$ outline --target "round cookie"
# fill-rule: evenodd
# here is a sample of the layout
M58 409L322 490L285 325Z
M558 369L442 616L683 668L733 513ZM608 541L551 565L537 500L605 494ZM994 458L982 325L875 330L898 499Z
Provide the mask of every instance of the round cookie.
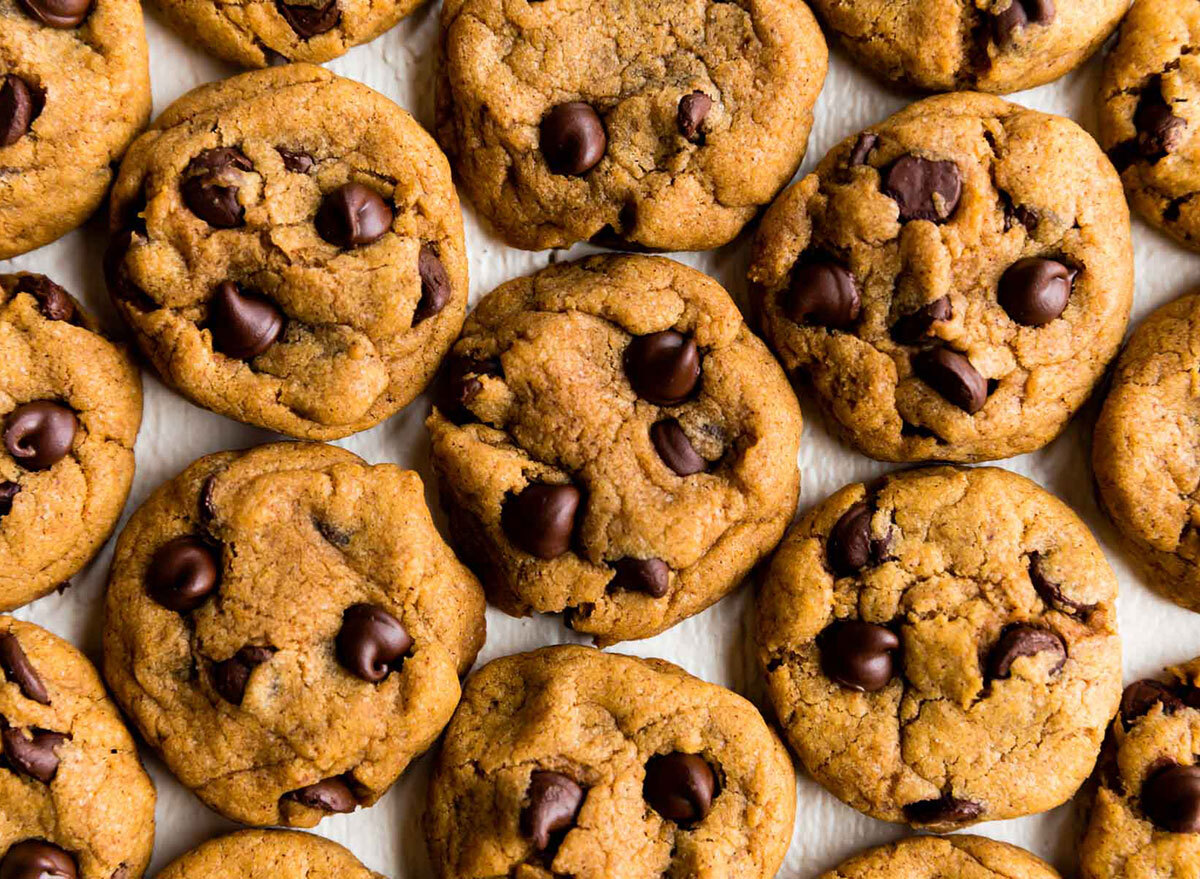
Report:
M20 273L0 276L0 558L0 609L11 610L52 591L80 570L100 549L121 516L135 470L134 447L142 416L141 374L124 349L104 338L95 322L64 289L42 275Z
M382 875L369 870L347 849L336 843L313 834L282 830L244 830L210 840L176 859L158 874L158 879L225 879L266 875L281 879L386 879Z
M491 601L510 615L565 612L567 624L604 645L653 635L703 610L737 587L757 561L775 546L794 513L799 487L800 410L785 377L763 344L747 330L733 301L715 281L692 269L657 256L603 256L551 266L530 277L509 281L479 302L452 352L440 400L427 422L432 438L431 458L457 550L480 575Z
M906 86L933 91L969 89L1002 94L1030 88L1052 81L1084 63L1116 28L1129 5L1126 0L948 0L812 0L818 14L853 59L887 80Z
M425 829L435 875L441 879L510 876L526 879L551 875L598 879L618 875L632 879L719 874L730 879L764 879L775 876L790 842L795 814L795 775L785 748L749 702L729 690L694 678L669 662L603 653L581 646L562 646L496 659L471 677L445 737L429 787Z
M315 66L291 65L249 73L197 88L174 103L129 150L114 190L111 213L112 239L105 266L110 292L147 356L166 381L197 404L233 418L293 436L316 439L338 438L374 426L410 402L425 386L462 325L467 299L467 266L460 209L446 158L414 119L382 95Z
M151 104L147 49L141 6L137 0L0 0L0 170L0 260L16 256L55 240L83 223L99 206L109 188L118 159L149 117Z
M765 334L787 369L805 377L833 429L866 455L888 461L981 461L1037 450L1057 436L1096 384L1123 337L1132 298L1133 270L1129 213L1117 174L1091 137L1074 123L975 92L927 98L834 148L811 174L786 191L770 208L757 234L749 273L753 299Z
M74 647L40 627L0 615L0 874L7 879L140 879L149 861L154 841L156 792L139 759L135 743L110 700L94 667Z
M846 861L818 879L1060 879L1059 874L1039 858L1015 846L973 835L955 835L950 837L916 836L868 850Z
M587 239L614 246L670 250L704 250L728 243L791 178L804 156L816 101L827 67L827 49L817 23L803 0L644 0L638 4L614 0L516 0L450 0L443 5L437 131L472 202L510 245L528 249L560 248Z
M419 476L391 465L369 466L347 451L323 445L283 443L204 457L158 489L132 517L118 541L106 601L103 670L116 698L181 783L223 816L253 825L313 826L323 817L375 803L414 758L426 750L448 722L460 695L459 676L466 673L484 640L484 596L476 580L455 558L432 525Z
M1046 811L1070 800L1092 769L1120 694L1121 655L1115 612L1117 581L1092 535L1069 508L1025 478L1003 470L939 467L899 472L869 486L849 485L814 508L788 534L773 561L757 603L757 639L772 704L791 745L812 776L841 800L872 817L939 831Z
M1142 879L1148 877L1183 879L1194 875L1200 860L1200 771L1193 743L1200 735L1200 659L1167 670L1167 682L1150 679L1138 681L1126 688L1097 773L1097 787L1089 808L1088 825L1079 848L1082 879Z

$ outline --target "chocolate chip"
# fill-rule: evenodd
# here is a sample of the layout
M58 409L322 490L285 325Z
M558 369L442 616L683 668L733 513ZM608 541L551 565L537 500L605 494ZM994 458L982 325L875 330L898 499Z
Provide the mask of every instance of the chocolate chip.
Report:
M911 803L904 806L903 811L906 819L910 824L931 826L946 825L959 825L972 822L983 816L984 810L982 805L973 801L957 798L948 794L939 798Z
M418 271L421 282L421 296L415 309L412 322L414 326L441 312L450 301L452 296L452 290L449 276L443 264L431 247L422 243L418 257Z
M58 403L42 400L20 405L6 416L3 439L6 450L25 470L40 471L48 469L63 459L71 451L79 425L77 417L69 408Z
M503 506L501 514L502 527L509 540L521 550L542 559L549 560L559 557L569 550L582 499L580 490L571 485L534 484L529 485L518 494L509 496Z
M16 728L9 728L0 733L5 761L13 769L45 784L51 783L55 777L60 761L55 751L69 738L63 734L42 730L34 730L28 733Z
M16 636L10 633L0 634L0 668L4 673L7 681L16 684L26 698L43 705L50 705L50 700L47 689L40 676L29 661Z
M259 646L245 645L230 658L213 664L210 670L210 679L213 687L222 698L234 705L241 705L251 672L258 666L270 660L275 651L271 648Z
M827 563L837 577L852 576L867 566L880 564L886 557L887 541L871 538L870 525L873 513L866 501L861 501L851 506L839 519L830 532L826 548Z
M1043 25L1051 24L1055 17L1055 6L1053 0L1012 0L1011 4L1000 13L991 13L993 37L998 45L1006 46L1012 43L1017 33L1032 23Z
M197 536L181 536L170 541L158 549L154 555L146 574L146 589L151 598L164 607L179 613L191 612L204 604L218 588L221 570L218 549Z
M390 230L394 217L393 211L378 193L363 184L352 182L343 185L325 196L315 218L315 225L320 236L328 242L342 248L352 248L373 243Z
M116 300L128 303L144 312L155 310L159 306L130 278L125 259L140 233L131 228L125 228L115 233L106 248L103 260L103 270L107 286L111 296Z
M673 472L682 477L702 472L707 469L708 462L697 452L678 421L672 418L667 418L652 425L649 432L652 443L662 460Z
M856 167L866 164L868 158L871 151L877 146L879 139L879 135L869 132L865 132L860 134L848 158L848 167Z
M1034 257L1020 259L1007 269L1000 279L997 297L999 303L1014 321L1025 326L1041 327L1058 318L1066 308L1077 272L1056 260Z
M1047 629L1027 624L1015 624L1009 626L1003 631L999 640L989 653L988 662L988 673L992 679L1004 679L1010 676L1013 663L1021 657L1033 656L1043 652L1051 653L1056 660L1049 673L1055 674L1063 668L1067 659L1066 645L1058 634Z
M20 277L14 288L15 293L25 293L32 296L38 301L41 312L48 320L70 322L75 320L77 314L75 304L65 289L52 281L44 275L36 274L27 274Z
M0 517L4 516L11 512L14 500L16 496L21 490L21 486L14 482L8 481L0 482Z
M951 403L969 414L975 414L986 405L989 392L987 381L974 368L966 356L943 346L938 346L917 354L912 361L915 374L941 396Z
M1060 585L1052 581L1045 571L1042 556L1038 553L1033 551L1030 555L1029 573L1032 585L1045 604L1062 613L1077 618L1083 618L1094 609L1096 605L1075 601L1067 597L1063 592Z
M92 0L18 0L20 6L30 17L47 26L58 29L72 29L78 27L88 17L93 5Z
M522 835L532 841L535 849L540 852L550 848L556 837L573 827L584 800L584 790L578 783L563 774L550 771L535 771L531 774L528 792L529 803L521 810L519 822Z
M819 326L835 329L847 329L857 321L861 311L861 298L854 276L842 266L827 259L797 265L792 272L791 282L784 304L784 313L793 323Z
M214 349L233 359L249 360L263 353L273 345L283 329L284 315L275 304L261 296L243 291L239 285L231 281L224 281L216 287L208 306L208 327L212 335Z
M875 692L885 687L895 674L898 652L901 646L900 638L887 627L858 620L840 620L832 623L821 632L818 638L822 670L827 677L844 687L861 692Z
M315 167L316 163L313 157L307 153L299 150L293 150L282 147L276 147L283 161L284 166L287 171L292 173L307 174Z
M342 625L336 637L335 645L338 661L347 671L368 682L377 683L383 680L393 671L398 671L413 646L413 640L399 620L385 609L377 605L362 603L351 606L344 612Z
M39 114L42 100L41 92L20 77L14 74L7 74L0 81L0 147L10 146L18 141L28 132L33 122Z
M597 112L587 103L576 101L562 104L552 108L542 121L540 127L540 148L551 171L555 174L581 176L594 168L604 156L607 145L607 138L603 124Z
M654 598L661 598L669 592L670 569L666 562L657 558L643 559L628 557L612 563L615 574L608 584L609 591L631 591L642 592Z
M954 213L960 200L962 189L961 174L955 162L929 160L912 155L907 155L894 162L884 176L882 187L884 193L897 202L901 221L924 220L940 223L947 221Z
M643 794L645 799L663 818L680 824L691 825L703 820L710 812L716 792L716 777L710 765L699 755L675 752L654 757L646 764Z
M213 473L206 477L202 485L198 500L198 511L201 521L206 524L211 522L216 514L216 509L213 494L218 473Z
M1140 800L1142 810L1157 827L1168 832L1177 833L1200 833L1200 766L1188 766L1172 765L1157 772L1144 782L1141 789Z
M350 544L352 537L351 533L343 530L327 522L319 520L314 520L314 526L324 539L331 544L339 548L345 548Z
M238 200L239 186L239 173L253 170L252 162L237 148L223 147L204 150L190 162L185 172L185 178L181 186L181 192L184 202L191 212L210 225L219 228L234 228L242 225L244 221L244 209Z
M1137 719L1146 715L1155 704L1161 704L1163 713L1169 715L1183 707L1183 702L1166 684L1150 679L1143 679L1130 684L1123 692L1120 704L1120 714L1125 730L1131 729Z
M695 342L687 336L672 329L633 338L627 347L623 359L625 373L638 396L660 406L674 406L688 398L698 383L701 370L701 358Z
M331 777L285 794L285 798L292 800L302 805L329 813L343 814L353 812L359 803L346 781L339 777Z
M695 91L682 97L679 103L677 113L677 124L680 134L686 139L690 141L702 140L701 126L712 107L713 101L706 93Z
M13 844L0 861L0 879L77 879L78 872L75 860L65 851L59 847L43 840L30 839Z
M1161 76L1155 76L1143 90L1133 117L1134 126L1137 132L1136 143L1137 152L1148 161L1157 162L1179 147L1183 142L1188 124L1186 120L1173 114L1171 106L1163 96Z
M325 33L337 26L341 18L341 11L338 5L338 0L328 0L323 5L291 4L278 0L276 5L280 14L299 37L305 39Z
M479 360L459 355L453 355L448 358L437 391L437 405L444 415L457 423L466 423L474 418L468 406L482 388L481 376L501 376L501 364L496 360Z
M900 345L917 345L928 337L935 323L950 320L952 316L952 306L948 296L944 296L925 304L912 313L899 317L889 330L891 338Z

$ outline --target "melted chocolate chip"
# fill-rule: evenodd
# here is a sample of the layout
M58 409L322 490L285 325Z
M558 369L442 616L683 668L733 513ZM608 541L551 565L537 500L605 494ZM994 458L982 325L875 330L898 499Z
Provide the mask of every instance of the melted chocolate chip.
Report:
M5 417L3 438L5 448L21 467L30 471L41 471L49 469L66 457L72 448L79 425L77 417L70 409L56 402L41 400L20 405Z
M215 690L224 699L234 705L241 705L251 672L260 665L270 660L275 651L269 647L246 645L230 658L214 664L210 670L210 679Z
M1006 270L1000 280L997 296L998 302L1015 322L1026 326L1041 327L1061 316L1069 301L1077 271L1056 260L1032 257L1019 260Z
M948 794L936 799L914 802L902 807L906 819L911 825L928 826L940 826L961 825L973 822L982 817L985 811L983 806L977 802L957 798Z
M315 167L316 163L313 157L304 151L287 149L283 147L276 147L277 151L281 156L285 168L289 173L307 174Z
M421 282L421 297L415 309L412 322L414 326L441 312L452 298L452 289L449 276L441 260L429 245L422 244L418 257L418 271Z
M1155 76L1142 92L1133 119L1136 130L1136 153L1151 163L1160 161L1180 146L1186 136L1187 120L1173 114L1171 106L1163 96L1161 76Z
M299 37L306 40L329 31L338 25L341 19L341 12L337 0L329 0L322 4L311 5L300 3L292 4L277 0L276 7L280 14Z
M161 546L153 557L146 574L146 589L151 598L164 607L179 613L189 613L202 605L218 590L221 570L218 549L199 537L189 535L176 538Z
M917 345L928 338L935 323L951 320L952 314L952 307L948 296L944 296L923 305L916 311L898 318L889 331L891 338L900 345Z
M94 0L17 0L25 13L42 24L57 29L73 29L81 25L91 12Z
M0 482L0 517L4 516L11 512L14 500L16 496L21 490L21 486L17 483L9 481Z
M981 410L987 402L989 391L988 383L972 365L966 356L943 346L938 346L915 355L912 361L915 375L947 401L971 415Z
M1146 715L1157 704L1161 704L1163 713L1169 715L1183 707L1183 702L1170 687L1158 681L1147 679L1143 679L1130 684L1123 692L1120 704L1120 714L1125 730L1131 729L1137 719Z
M654 598L660 598L666 595L669 590L670 576L670 569L666 562L658 558L642 559L628 557L612 563L614 574L608 585L609 591L631 591L642 592Z
M0 148L13 145L28 133L33 122L39 114L44 99L41 92L26 80L14 74L8 74L0 78Z
M43 840L31 839L19 842L11 846L0 861L0 879L77 879L78 871L74 858L61 848Z
M285 794L285 798L292 800L302 805L329 813L343 814L353 812L359 803L346 781L339 777L331 777Z
M1097 606L1075 601L1064 594L1060 585L1052 581L1046 573L1044 561L1040 553L1034 552L1030 554L1029 572L1032 585L1037 593L1048 606L1060 612L1081 620Z
M698 384L701 371L701 356L693 339L673 329L632 338L626 349L623 360L625 373L638 396L660 406L675 406L687 399Z
M56 775L60 760L55 751L69 739L65 734L42 730L25 731L17 728L9 728L0 733L0 742L2 742L4 759L13 770L45 784L51 783Z
M362 603L351 606L344 613L342 626L336 638L336 655L343 668L363 680L373 683L382 682L392 671L398 671L414 644L413 639L395 616L380 606Z
M953 161L934 161L907 154L892 164L885 174L882 184L883 192L897 202L901 221L924 220L943 224L952 217L958 205L962 191L961 173Z
M393 211L378 193L363 184L351 181L326 195L315 217L315 225L320 236L326 241L339 247L347 249L372 244L390 230L394 217Z
M869 132L860 134L848 158L848 167L855 167L865 165L871 152L877 145L879 141L879 135Z
M784 313L794 323L826 327L832 329L848 329L857 321L861 312L861 298L854 276L845 268L829 259L798 264L792 273L791 283L784 302Z
M995 42L1001 46L1008 46L1013 42L1017 34L1031 23L1042 25L1050 24L1055 19L1055 7L1054 0L1012 0L1011 4L999 13L992 13L992 31Z
M881 564L886 558L888 550L888 538L876 539L871 536L870 525L873 513L867 501L860 501L851 506L839 519L830 532L826 547L826 561L834 574L839 577L852 576L868 566Z
M475 418L468 407L482 388L481 376L501 376L502 370L498 360L479 360L459 355L452 355L447 359L437 390L437 405L444 415L457 423L467 423Z
M582 500L582 493L572 485L555 485L534 483L529 485L518 494L509 496L502 507L501 526L511 542L521 550L544 560L558 558L569 550Z
M832 623L823 630L818 638L822 670L827 677L844 687L861 692L875 692L885 687L894 676L901 643L899 637L887 627L858 620L840 620Z
M701 127L714 102L706 93L695 91L682 97L678 105L677 118L677 126L680 133L684 138L690 141L703 140Z
M244 209L238 198L241 172L253 171L253 166L249 158L236 148L223 147L204 150L190 162L185 172L185 178L181 185L181 192L184 202L192 213L210 225L219 228L235 228L244 224Z
M1043 652L1051 653L1054 657L1054 663L1050 670L1050 674L1055 674L1063 668L1067 659L1067 650L1062 638L1051 630L1027 624L1015 624L1008 627L1003 631L999 640L989 653L988 662L989 677L996 679L1004 679L1010 676L1013 664L1018 658L1033 656Z
M655 423L650 429L650 438L662 461L679 476L684 477L702 472L708 468L708 462L697 452L678 421L672 418L668 418Z
M597 113L588 103L573 101L553 107L542 121L540 128L540 149L551 171L556 174L577 176L585 174L596 166L604 156L607 146L607 138L603 124Z
M716 794L716 777L710 765L699 755L676 752L653 757L646 765L643 792L646 802L665 819L684 825L692 825L701 821L709 814Z
M14 288L15 293L27 293L37 300L42 314L51 321L73 322L77 316L75 303L65 289L45 276L38 274L27 274L20 277Z
M1143 783L1140 794L1140 802L1142 810L1158 828L1173 833L1200 833L1200 766L1172 765L1153 774Z
M46 686L28 658L15 635L3 632L0 636L0 668L3 672L7 681L16 684L25 698L43 705L50 705L50 699Z
M209 303L208 324L216 350L230 358L248 361L268 350L276 341L283 329L284 315L276 305L264 297L245 291L233 281L225 281L217 286Z
M523 808L519 817L519 823L522 835L532 842L535 850L542 852L550 848L556 837L560 837L574 825L584 799L584 789L572 779L560 773L549 771L534 771L531 776L528 793L529 803Z

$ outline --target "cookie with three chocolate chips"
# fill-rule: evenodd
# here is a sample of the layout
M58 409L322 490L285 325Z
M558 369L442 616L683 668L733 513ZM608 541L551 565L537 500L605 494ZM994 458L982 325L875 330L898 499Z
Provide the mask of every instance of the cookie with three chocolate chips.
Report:
M369 870L350 851L334 842L312 834L283 830L244 830L210 840L179 857L158 874L159 879L227 879L232 876L271 876L275 879L386 879L382 875Z
M940 831L1046 811L1069 800L1092 771L1108 723L1120 697L1121 654L1115 611L1117 580L1089 531L1068 507L1023 477L1000 469L939 467L898 472L870 485L849 485L818 505L792 528L775 556L757 601L757 643L771 701L789 742L814 779L847 804L875 818Z

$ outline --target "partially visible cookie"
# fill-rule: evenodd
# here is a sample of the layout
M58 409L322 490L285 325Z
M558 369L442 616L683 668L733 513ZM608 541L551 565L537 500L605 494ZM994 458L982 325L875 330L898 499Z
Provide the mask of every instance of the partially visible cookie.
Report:
M447 731L430 784L424 824L435 873L440 879L575 877L579 879L656 879L663 876L721 876L730 879L768 879L776 874L791 839L795 807L795 775L785 749L753 705L731 691L693 677L666 661L609 654L576 645L546 648L493 661L468 679L461 703Z
M431 521L418 474L389 465L369 466L351 453L327 445L283 443L204 457L158 489L130 520L118 541L106 601L103 669L115 696L181 783L219 813L247 824L313 826L323 817L375 803L413 759L429 747L449 720L460 695L459 683L484 641L484 597L478 583L442 541Z
M224 879L270 875L274 879L386 879L381 875L369 870L348 850L334 842L311 834L284 830L244 830L210 840L179 857L158 874L158 879Z
M0 275L0 558L0 609L11 610L53 590L82 568L95 555L114 528L123 509L134 473L134 445L143 413L140 373L125 349L104 338L92 317L62 288L42 274Z
M1039 858L1015 846L972 835L956 835L947 837L917 836L868 850L846 861L818 879L1060 879L1059 874Z
M776 554L757 602L757 640L770 698L788 740L813 778L849 805L875 818L939 831L1046 811L1070 799L1091 772L1120 693L1121 654L1115 611L1117 580L1088 529L1067 506L1023 477L1001 469L940 467L898 472L870 485L848 485L817 506L793 527Z
M74 647L40 627L0 615L0 874L7 879L140 879L149 861L154 839L156 792L139 759L135 744L108 696L94 667Z

